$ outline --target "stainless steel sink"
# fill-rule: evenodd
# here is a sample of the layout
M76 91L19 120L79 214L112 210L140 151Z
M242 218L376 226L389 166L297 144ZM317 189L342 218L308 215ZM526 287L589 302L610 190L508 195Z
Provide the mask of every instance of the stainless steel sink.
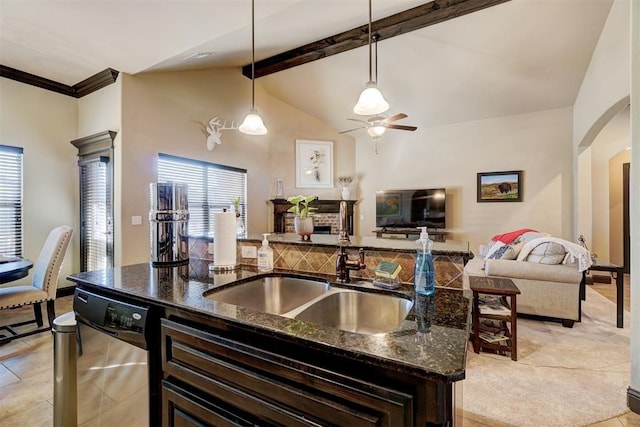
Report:
M325 293L330 289L329 282L294 277L280 276L267 276L250 281L217 291L209 292L204 295L206 298L247 308L252 310L275 314L282 314L299 307Z
M293 318L343 330L365 334L376 334L387 333L398 327L406 317L414 303L410 300L394 296L350 291L339 291L320 298L298 314Z

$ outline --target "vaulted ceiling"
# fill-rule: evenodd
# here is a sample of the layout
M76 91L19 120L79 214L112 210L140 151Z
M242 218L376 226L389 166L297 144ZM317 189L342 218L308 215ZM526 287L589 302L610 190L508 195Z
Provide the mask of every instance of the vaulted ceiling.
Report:
M391 106L389 113L406 112L410 117L403 122L423 127L572 106L611 5L612 0L513 0L466 15L378 42L378 84ZM251 60L251 2L247 0L29 0L0 0L0 64L71 86L109 67L129 74L221 67L237 67L238 71ZM268 93L325 121L339 130L352 127L346 119L353 116L352 108L368 77L368 48L362 47L262 77L256 80ZM255 0L256 60L261 59L367 24L368 0ZM422 0L373 0L373 21L427 3ZM204 51L213 53L206 58L185 60L189 55Z

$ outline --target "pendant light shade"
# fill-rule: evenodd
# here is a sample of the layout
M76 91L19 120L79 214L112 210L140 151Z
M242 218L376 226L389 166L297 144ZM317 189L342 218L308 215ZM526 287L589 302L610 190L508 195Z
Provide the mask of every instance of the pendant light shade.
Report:
M263 135L267 133L267 130L261 118L258 114L256 109L253 107L245 117L243 121L238 128L240 132L244 133L248 135Z
M374 81L369 81L360 95L358 101L353 110L355 114L362 115L374 115L382 113L389 109L389 104L384 98L381 92Z
M384 98L381 92L377 87L376 81L373 80L372 73L372 32L371 30L372 14L371 0L369 0L368 44L369 48L369 80L366 85L365 89L361 93L357 103L353 109L354 113L360 115L373 115L383 113L389 109L389 104ZM376 75L377 73L377 51L376 53Z
M252 0L252 10L251 14L252 20L252 26L251 30L252 38L252 72L251 76L252 90L252 107L238 128L240 132L250 135L263 135L267 133L267 129L264 124L255 107L255 29L254 4L255 0Z

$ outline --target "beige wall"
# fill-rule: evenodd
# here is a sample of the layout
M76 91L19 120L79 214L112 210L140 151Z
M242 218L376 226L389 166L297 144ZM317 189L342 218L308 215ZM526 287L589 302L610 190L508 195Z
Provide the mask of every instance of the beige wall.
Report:
M236 131L223 131L222 142L211 152L207 151L204 126L214 115L226 121L241 121L251 105L251 83L236 69L143 74L134 76L124 75L122 81L122 119L121 160L122 198L121 219L122 265L149 261L149 184L156 180L156 159L158 152L248 169L248 228L250 232L261 232L270 230L268 199L274 197L274 179L280 176L284 180L286 196L300 193L317 195L321 198L336 198L338 189L316 191L293 188L294 178L294 154L295 138L334 140L334 173L353 173L354 141L348 136L337 136L334 130L304 113L265 94L256 81L256 106L270 132L264 136L249 136ZM131 226L131 218L135 214L143 217L143 226Z
M597 44L574 105L573 141L575 146L582 145L589 145L595 137L609 120L628 103L630 86L630 40L629 36L630 26L629 12L630 8L630 0L614 0L608 17Z
M592 180L592 170L591 166L592 158L592 147L578 147L573 149L580 154L573 155L577 157L575 170L577 182L574 183L576 191L573 198L577 199L577 207L574 213L576 224L575 237L583 236L588 247L592 250L593 234L592 226L593 222L592 213L593 209Z
M620 265L624 265L624 229L623 225L624 215L623 190L623 163L630 163L630 150L625 149L609 160L609 256L609 261Z
M369 139L358 140L356 167L360 177L361 199L359 210L361 234L369 234L375 227L375 191L387 189L447 187L447 226L456 240L468 240L472 251L496 234L519 228L528 227L548 232L559 237L572 239L572 142L571 138L572 120L570 108L556 110L470 122L419 130L416 138L404 136L394 141L381 142L377 156ZM523 170L523 203L476 203L476 181L478 172Z
M614 0L610 12L593 54L575 103L573 111L574 173L577 178L574 191L576 233L584 235L591 250L605 259L609 259L609 237L608 210L599 209L603 206L608 206L608 167L606 163L612 155L624 148L612 149L605 148L611 138L599 136L601 132L616 115L626 108L629 102L630 66L630 25L629 14L630 2L626 0ZM597 137L600 141L597 148L591 147Z
M72 226L77 233L78 226L77 169L75 149L69 142L76 138L77 120L77 99L0 77L0 143L24 148L23 165L24 193L23 221L24 231L24 256L35 261L49 232L55 227L63 224ZM79 241L76 233L62 268L60 286L68 285L64 277L79 270Z
M591 197L592 201L591 208L591 215L592 219L591 232L592 240L587 242L591 250L601 259L605 261L612 261L610 242L611 235L610 231L612 220L622 229L621 217L611 216L610 211L611 194L609 189L614 185L618 187L619 183L610 182L611 166L611 160L618 154L625 151L631 145L629 130L629 109L624 109L613 118L602 130L591 145ZM621 162L616 168L621 181ZM618 251L622 252L622 247L618 247Z

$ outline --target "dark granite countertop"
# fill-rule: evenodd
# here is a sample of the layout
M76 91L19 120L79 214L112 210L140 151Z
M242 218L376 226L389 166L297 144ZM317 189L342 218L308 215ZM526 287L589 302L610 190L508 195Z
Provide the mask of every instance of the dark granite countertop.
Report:
M229 285L237 281L259 275L256 269L244 266L232 272L214 273L208 271L209 260L191 259L189 266L155 268L148 263L73 274L68 279L81 285L98 288L166 307L171 307L211 316L270 334L276 334L372 364L381 365L407 374L440 382L451 382L464 379L470 314L470 292L445 288L436 288L435 297L423 300L421 306L425 306L431 326L429 332L418 332L416 318L416 303L405 321L390 333L379 335L368 335L349 332L302 321L255 311L209 299L202 296L205 291ZM372 286L370 282L361 281L348 286L332 283L332 285L373 292L388 292ZM415 299L410 288L393 292ZM276 274L297 274L290 271L275 271ZM324 277L331 282L335 277Z

